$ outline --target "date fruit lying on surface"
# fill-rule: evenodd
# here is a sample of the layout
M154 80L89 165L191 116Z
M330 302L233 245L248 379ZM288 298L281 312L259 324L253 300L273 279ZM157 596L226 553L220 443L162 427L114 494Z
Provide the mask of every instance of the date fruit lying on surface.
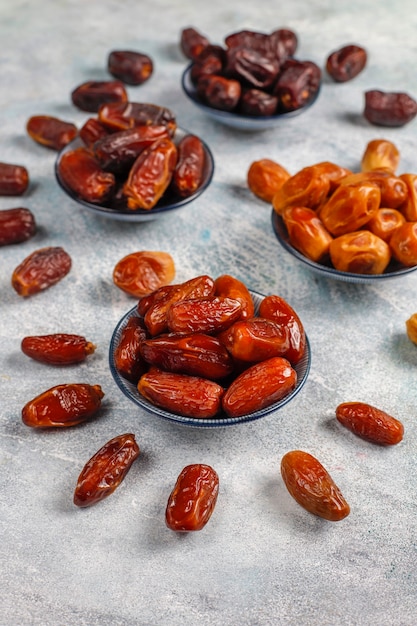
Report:
M346 402L337 406L336 411L336 418L340 423L355 434L364 439L377 444L384 445L394 445L400 442L403 438L404 428L401 422L380 409L363 402Z
M344 497L328 472L318 460L309 453L299 450L295 450L286 453L281 459L281 474L284 482L290 494L304 509L313 514L329 521L340 521L349 515L350 508Z
M21 345L21 349L23 353L34 360L51 365L71 365L84 362L88 356L94 353L96 346L84 337L77 334L59 333L45 335L27 336L22 339Z
M125 103L129 99L123 83L119 80L111 81L87 81L77 86L71 93L71 99L73 104L80 110L88 112L98 112L101 105L111 103Z
M281 218L291 245L307 258L314 262L353 274L378 275L402 268L417 266L417 174L396 174L400 158L399 149L390 140L376 139L367 144L360 162L360 171L353 172L335 163L323 162L305 167L287 178L272 196L272 208Z
M29 185L29 173L25 166L8 163L0 162L0 196L20 196L24 194Z
M26 241L35 235L37 228L35 218L33 214L28 208L17 208L5 209L0 211L0 246L21 243Z
M167 527L174 531L181 532L198 531L204 528L213 513L217 500L219 488L219 478L217 472L210 466L203 464L192 464L185 467L178 476L176 483L168 499L165 516Z
M26 129L30 137L39 144L52 149L59 151L77 137L78 133L78 129L74 124L57 118L52 116L44 115L38 115L30 117L27 122Z
M55 386L45 391L27 403L22 410L22 420L25 425L35 428L71 427L86 421L94 416L100 408L104 393L99 385L92 385L84 383L69 383Z
M270 33L246 30L239 31L226 36L222 45L212 44L207 37L189 26L181 31L180 47L184 55L192 61L190 75L200 101L216 109L257 117L269 116L299 109L308 104L316 95L320 87L321 77L321 69L313 62L294 58L298 43L298 39L295 33L288 29L277 29Z
M73 497L74 504L79 507L87 507L95 504L111 495L125 478L133 463L139 457L140 451L134 434L128 433L115 437L102 446L85 465L78 478Z
M163 286L138 301L137 315L132 315L122 330L115 348L115 365L121 376L137 384L138 392L151 403L169 412L195 418L211 418L219 416L238 417L269 407L289 394L297 383L296 367L306 351L306 335L298 315L284 299L275 295L264 297L256 314L251 294L243 282L226 274L213 279L205 274L180 284ZM135 363L140 373L132 374Z
M417 101L412 97L406 93L400 92L385 92L378 90L370 90L365 93L365 98L364 117L372 124L380 126L393 127L401 127L412 121L417 114Z
M113 50L108 54L107 66L109 73L119 80L130 85L140 85L147 81L151 76L153 72L153 63L151 58L146 54L131 50Z
M69 273L72 263L71 257L63 248L50 246L36 250L27 257L17 266L13 272L11 280L12 286L20 296L27 297L40 292L52 286L61 280Z
M160 251L138 251L127 255L118 261L113 271L113 281L115 285L130 295L140 298L149 294L159 288L170 283L175 276L175 264L172 256L168 253Z
M346 82L351 80L357 76L364 68L367 62L367 51L362 47L357 45L351 44L343 47L331 53L326 60L326 70L333 80L337 82Z

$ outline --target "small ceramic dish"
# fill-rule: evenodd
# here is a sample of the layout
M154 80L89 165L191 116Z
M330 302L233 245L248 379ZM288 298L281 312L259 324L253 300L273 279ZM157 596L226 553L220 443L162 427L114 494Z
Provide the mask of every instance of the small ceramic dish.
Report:
M81 139L77 138L68 144L58 154L55 166L55 173L57 181L60 186L67 195L80 205L95 214L107 218L123 221L135 222L150 221L154 220L182 207L191 202L201 195L211 183L214 172L214 158L207 144L201 140L205 151L205 164L204 168L203 179L200 186L195 193L185 198L176 196L168 190L160 200L155 207L149 210L139 209L131 210L117 207L99 205L84 200L75 194L65 183L60 176L59 171L59 164L60 160L65 153L78 147L84 145ZM177 127L173 142L178 143L190 131Z
M388 279L397 278L408 274L416 270L417 266L409 267L405 267L394 261L392 261L384 273L371 275L363 274L358 274L340 271L329 265L320 264L309 259L291 245L285 225L281 217L272 209L272 225L275 235L282 247L307 268L319 275L329 278L351 283L360 283L365 284L370 283L374 284Z
M295 397L306 383L311 365L311 354L309 341L307 337L305 354L295 368L297 375L297 382L295 388L286 396L274 404L265 408L233 419L223 414L213 418L195 418L178 415L160 408L152 404L141 395L135 385L121 376L115 365L114 355L123 329L131 317L137 315L137 306L135 306L122 317L116 326L112 335L109 351L109 365L111 373L116 383L122 392L135 404L146 411L159 417L178 424L196 427L223 427L256 420L281 409ZM264 296L258 293L250 291L255 307L256 314Z
M320 87L311 100L303 107L296 110L269 116L250 116L232 112L224 111L211 107L203 102L197 94L196 88L191 79L191 65L189 65L183 73L181 82L183 90L188 98L204 113L213 119L229 127L245 131L261 131L277 127L289 120L300 115L312 106L319 96Z

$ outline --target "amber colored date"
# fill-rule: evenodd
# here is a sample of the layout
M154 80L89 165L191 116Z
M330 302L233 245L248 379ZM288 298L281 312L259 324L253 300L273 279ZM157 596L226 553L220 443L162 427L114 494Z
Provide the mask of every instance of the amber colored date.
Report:
M140 394L151 403L165 410L188 417L199 418L208 418L215 417L221 410L221 398L224 392L223 387L216 382L200 377L162 371L153 367L149 372L145 373L140 379L137 387Z
M61 180L70 190L80 198L88 202L95 204L103 204L111 197L114 192L115 186L115 178L113 173L104 171L92 154L86 147L79 147L64 153L59 160L58 165L58 172Z
M189 335L173 335L167 334L143 341L140 346L140 352L146 362L163 370L196 376L214 380L224 378L232 373L234 366L232 359L224 346L217 338L201 333L196 333Z
M196 135L188 134L177 143L178 159L173 175L171 185L174 191L181 197L188 197L197 191L201 184L203 178L205 162L205 151L202 141Z
M291 305L283 298L277 295L267 295L261 302L259 308L259 316L273 321L277 324L286 328L288 332L289 344L285 357L290 361L292 365L297 364L301 359L305 353L307 340L305 330L300 318Z
M168 499L165 516L167 525L171 530L179 532L199 531L207 524L215 508L219 489L219 476L212 467L202 464L193 464L187 466L182 470Z
M328 177L322 175L321 168L318 175L317 167L313 166L307 166L288 178L273 196L272 203L274 209L280 216L288 206L306 207L314 209L320 206L327 197L330 189L330 181Z
M127 200L127 205L130 210L141 209L150 210L155 206L168 187L170 183L177 163L178 153L176 146L172 140L166 138L154 142L140 154L130 170L127 180L123 187L123 193Z
M78 364L84 362L88 356L94 353L96 346L84 337L77 334L59 333L45 335L27 336L22 339L21 346L22 352L29 357L37 361L48 364L57 366Z
M392 208L380 208L371 220L367 224L367 228L377 236L388 243L395 230L404 223L405 223L406 219L400 211Z
M346 82L351 80L357 76L365 67L367 60L367 52L363 47L351 44L344 46L340 49L333 52L328 56L326 63L326 69L329 75L337 82Z
M250 292L244 283L235 277L227 274L223 274L216 278L214 282L215 288L215 295L225 297L231 298L240 302L241 304L241 319L247 319L254 316L254 304Z
M127 255L118 261L113 271L113 281L115 285L130 295L140 298L171 282L175 275L175 264L172 256L168 253L160 251L138 251Z
M177 126L175 116L172 111L168 108L149 103L128 102L117 103L109 103L101 105L98 112L98 118L101 123L112 132L131 128L142 125L163 125L167 127L170 136L174 135Z
M350 508L340 490L328 472L318 460L309 453L299 450L295 450L286 453L281 460L281 474L284 482L290 494L296 501L301 506L309 512L328 521L339 521L347 517L350 512Z
M282 218L286 227L291 245L308 258L316 262L324 262L328 257L330 244L333 238L319 217L315 210L304 207L295 207L287 207L282 214Z
M57 118L52 116L43 115L31 116L27 122L26 128L29 135L34 141L48 148L59 151L70 142L75 139L78 134L77 128L74 124Z
M290 177L289 172L282 166L279 163L267 158L252 162L247 173L247 181L249 189L259 198L267 202L272 203L273 197L277 192Z
M389 241L389 246L395 259L407 267L417 265L417 222L405 222L394 231Z
M413 222L417 221L417 175L415 174L405 173L400 176L400 179L406 184L407 190L407 196L403 204L398 207L398 208L405 217L406 221Z
M197 332L208 333L221 332L230 326L240 318L242 306L240 301L231 298L219 296L214 296L210 298L201 298L197 299L183 300L172 305L169 309L167 318L169 331L176 333L188 333Z
M371 184L376 185L380 191L380 207L389 208L398 208L407 200L407 186L405 182L402 178L397 176L390 171L385 169L377 169L367 172L363 172L353 173L343 178L340 182L340 186L357 186Z
M69 383L55 386L45 391L27 403L22 410L22 419L24 424L30 427L37 428L66 427L74 426L86 421L95 415L101 407L101 401L104 395L100 385L93 385L82 383Z
M335 238L331 243L329 248L330 258L333 265L337 270L350 273L374 275L383 273L387 267L391 259L391 253L390 246L383 240L370 231L366 230L360 230L347 233ZM391 238L395 235L395 231Z
M107 65L109 73L122 82L131 85L140 85L147 81L151 76L153 72L153 63L151 58L146 54L140 52L129 50L114 50L109 53Z
M129 433L119 435L110 440L95 453L85 465L78 478L73 497L74 504L79 507L87 507L97 503L111 495L125 478L133 463L139 457L140 451L134 434Z
M369 142L366 147L361 160L361 170L364 172L381 169L390 170L393 174L397 170L400 160L400 154L398 148L391 141L383 139L376 139Z
M31 238L36 232L37 228L35 218L32 212L28 208L18 208L6 209L0 211L0 246L21 243Z
M278 356L285 357L290 346L288 329L284 326L276 324L274 321L261 318L256 316L255 318L237 321L229 328L218 335L219 338L235 360L250 363L254 363Z
M19 196L24 194L29 185L29 175L28 170L24 166L0 162L0 196Z
M365 93L365 99L364 116L371 124L390 127L401 127L413 120L417 114L417 101L406 93L398 92L385 92L378 90L370 90Z
M341 424L358 436L371 442L382 445L394 445L398 443L403 439L404 427L400 421L378 408L363 402L346 402L337 406L336 411L336 418Z
M78 108L83 111L90 112L98 112L100 107L104 104L113 103L124 103L128 101L127 92L122 82L118 80L112 81L87 81L78 86L72 91L71 96L72 103Z
M142 357L140 349L142 343L148 336L148 335L142 319L133 315L128 321L121 331L114 352L114 360L115 366L120 375L131 382L137 384L140 377L144 374L147 369L147 364Z
M67 275L71 268L72 263L71 258L63 248L59 247L46 247L36 250L24 259L20 265L16 267L12 275L11 282L14 289L21 296L25 297L33 295L46 289L52 286L61 280Z
M297 374L288 360L281 357L273 357L249 367L233 381L224 394L222 401L223 410L230 417L237 417L260 410L273 404L291 392L295 387L297 380Z
M368 222L376 213L380 207L381 197L380 189L376 183L369 181L365 181L361 184L341 184L331 196L327 202L319 209L319 217L328 231L335 237L358 230Z

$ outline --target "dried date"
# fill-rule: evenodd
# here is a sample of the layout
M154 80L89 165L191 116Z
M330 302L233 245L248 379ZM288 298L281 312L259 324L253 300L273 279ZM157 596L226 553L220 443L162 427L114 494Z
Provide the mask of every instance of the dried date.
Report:
M110 132L132 128L136 126L147 125L162 125L167 127L170 136L174 135L177 125L175 116L170 109L150 103L127 102L108 103L101 105L98 112L98 119Z
M278 356L285 356L290 347L289 336L288 330L285 326L277 324L271 320L255 317L255 318L237 321L229 328L218 335L220 339L232 356L234 360L249 363L254 363Z
M365 93L365 101L364 116L371 124L390 127L400 127L405 125L414 119L417 114L417 101L406 93L400 92L385 92L378 90L370 90Z
M160 251L140 251L129 254L118 261L113 271L113 281L115 285L130 295L140 298L171 282L175 275L175 264L172 256L168 253Z
M137 86L142 84L148 80L152 75L153 71L153 62L149 55L140 52L129 50L112 50L108 56L107 67L110 74L124 83Z
M256 116L270 116L275 114L278 106L278 99L277 97L262 90L253 88L255 89L251 89L245 90L242 95L239 104L239 110L243 115Z
M46 247L34 251L20 263L13 272L11 282L14 289L20 296L27 297L42 291L52 286L61 280L67 275L71 268L72 263L71 258L65 250L61 247Z
M73 193L83 200L96 204L103 204L111 198L114 193L116 183L114 173L104 171L92 153L86 147L78 147L63 154L59 160L58 165L58 172L61 180Z
M305 106L317 93L320 85L321 77L321 70L316 64L310 61L296 61L292 60L286 67L282 68L274 88L273 92L278 98L279 103L278 108L284 112L296 110Z
M214 282L215 290L215 295L234 299L241 303L241 319L247 319L254 316L254 305L252 297L246 285L235 277L227 274L223 274L216 278Z
M333 80L337 82L346 82L351 80L357 76L364 68L367 62L367 52L363 47L351 44L353 45L347 45L331 53L326 60L326 70Z
M215 508L219 489L219 477L212 467L202 464L193 464L187 466L182 470L168 499L165 516L167 526L172 530L178 532L199 531L207 524Z
M286 208L282 214L282 218L286 227L291 245L305 256L315 262L323 263L328 259L330 244L333 238L320 219L316 211L310 208L293 206Z
M258 197L266 202L272 203L273 197L290 177L289 172L282 166L273 160L264 158L253 162L250 166L247 175L247 181L249 189Z
M237 106L241 96L242 90L240 82L234 79L229 79L222 76L214 75L203 75L197 83L197 93L208 105L214 108L226 111L233 111Z
M346 402L337 406L336 411L336 417L339 422L353 433L366 440L381 445L394 445L398 443L403 439L404 427L400 421L378 408L363 402Z
M86 146L90 148L99 140L103 138L109 134L109 129L104 126L97 118L88 118L79 131L79 136Z
M85 465L78 478L73 497L74 504L79 507L87 507L96 504L111 495L125 478L133 463L139 457L140 451L134 434L129 433L119 435L110 440L95 453Z
M202 183L205 163L205 150L202 141L196 136L192 134L188 134L177 143L178 159L173 175L171 185L175 193L182 197L187 197L196 192Z
M400 155L398 148L390 141L383 139L375 139L368 142L361 160L361 171L366 172L382 169L389 170L394 174L399 165Z
M121 331L114 352L114 360L115 366L120 375L131 382L137 384L140 377L144 374L147 369L147 364L142 357L140 349L142 343L148 336L143 320L136 316L132 316L128 321Z
M87 81L76 87L71 93L71 99L73 104L82 111L91 112L98 112L100 107L104 104L113 103L126 103L128 99L127 93L123 83L117 79L113 81Z
M217 333L224 330L233 324L236 320L240 318L242 306L241 302L232 298L218 296L214 296L210 298L198 298L187 300L182 300L171 305L168 312L167 321L168 327L171 332L178 333L191 333L195 332L210 333Z
M22 352L29 357L37 361L51 365L57 366L78 364L84 362L88 356L94 353L96 346L84 337L79 335L66 333L55 333L55 334L27 336L22 339L21 346Z
M0 165L0 196L20 196L24 194L29 185L29 173L25 166L1 162Z
M225 75L245 82L254 88L265 90L269 88L276 82L280 68L279 62L277 58L271 55L252 49L244 47L232 47L227 51Z
M78 134L78 130L75 124L62 120L52 116L43 115L31 116L27 122L26 129L30 137L39 144L54 150L59 151L69 143L76 138Z
M417 265L417 222L405 222L395 230L390 239L389 244L393 257L403 265L409 267Z
M330 258L333 265L339 271L357 274L369 274L367 275L381 274L385 271L391 259L391 250L389 245L383 240L367 229L350 232L335 238L330 244L329 248ZM396 230L391 238L395 235Z
M37 229L35 217L28 208L18 208L6 209L0 211L0 246L21 243L28 240L35 234Z
M27 403L22 410L22 419L24 424L30 427L37 428L66 427L74 426L86 421L96 415L101 406L101 401L104 395L100 385L92 385L84 383L75 383L57 385L45 391Z
M298 363L304 355L307 341L304 327L299 316L290 304L283 298L277 295L273 294L264 297L259 306L259 316L273 321L277 324L287 329L289 341L289 346L286 352L285 357L294 365Z
M194 27L189 27L182 29L180 37L180 49L187 58L191 60L196 60L202 52L210 43L207 37L201 33Z

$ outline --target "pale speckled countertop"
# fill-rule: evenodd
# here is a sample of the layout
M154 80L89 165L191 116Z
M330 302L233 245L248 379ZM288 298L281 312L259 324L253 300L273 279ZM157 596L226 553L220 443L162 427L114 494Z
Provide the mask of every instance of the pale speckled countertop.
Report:
M253 198L245 184L249 164L262 156L278 160L292 172L317 161L331 160L355 169L368 140L383 136L395 142L402 155L400 171L417 172L417 120L401 129L372 128L362 117L364 90L371 88L417 94L416 54L417 18L414 1L307 0L284 3L220 2L82 0L0 1L0 160L27 165L32 181L29 192L21 199L0 198L0 208L25 205L33 211L40 227L36 236L24 244L1 248L0 411L0 625L5 626L320 626L414 626L417 622L416 534L417 504L416 347L405 336L405 320L417 310L417 274L371 286L346 284L316 277L281 250L272 231L269 206ZM286 408L259 421L226 429L199 430L174 426L139 410L121 394L109 373L107 355L112 329L134 301L111 284L112 268L123 255L139 249L170 251L176 261L178 282L200 274L233 274L261 293L280 293L298 310L313 348L310 377L300 394ZM163 220L141 224L113 222L91 215L66 197L53 179L55 154L34 143L24 132L27 118L37 113L50 114L81 124L88 116L72 107L69 92L81 82L108 78L105 67L109 50L128 47L149 53L155 61L155 74L143 87L127 88L132 100L156 102L173 108L181 125L207 140L217 163L210 189L199 200ZM365 46L370 54L367 69L351 83L335 85L325 78L320 98L310 111L271 132L252 134L225 129L196 111L180 90L180 78L186 62L177 49L180 31L191 24L219 43L228 32L248 28L268 31L287 25L300 37L299 55L322 65L329 52L351 41ZM322 460L351 505L351 516L335 525L308 514L291 499L281 480L279 467L282 454L300 447ZM37 394L56 383L80 381L101 384L106 395L101 417L78 428L38 433L21 424L20 407ZM71 503L75 481L86 460L109 438L132 430L143 452L123 484L109 499L87 510L79 510ZM164 526L166 499L181 468L192 462L210 463L220 475L220 494L212 519L202 532L178 537ZM10 288L10 275L19 262L34 249L47 245L63 245L73 258L73 270L61 283L33 298L23 300ZM357 438L335 422L335 406L349 400L364 400L385 410L404 422L405 438L397 447L382 449ZM82 333L97 345L97 351L84 365L60 370L34 363L19 351L22 336L62 331Z

